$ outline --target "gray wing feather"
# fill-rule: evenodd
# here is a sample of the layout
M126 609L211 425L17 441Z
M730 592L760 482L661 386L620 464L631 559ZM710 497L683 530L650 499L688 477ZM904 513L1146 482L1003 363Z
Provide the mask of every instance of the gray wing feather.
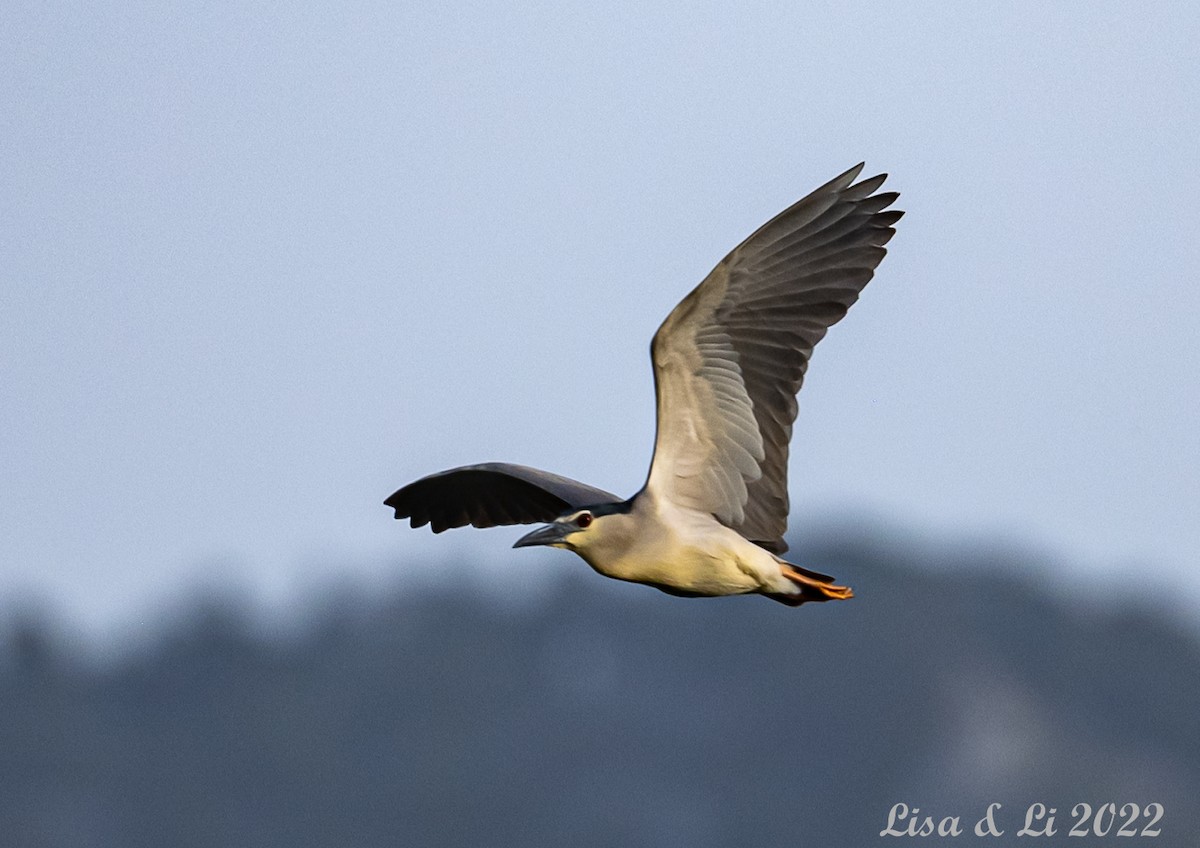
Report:
M395 519L410 518L414 528L429 524L435 533L469 524L481 528L505 525L549 522L565 512L585 506L621 502L620 498L608 492L565 477L525 466L503 463L484 463L456 468L430 475L407 485L391 495L384 503L395 510Z
M894 192L875 194L887 176L881 175L855 183L861 164L824 185L765 224L730 253L667 317L651 343L658 405L658 431L647 489L685 506L712 513L718 520L769 550L782 554L788 514L787 459L799 392L814 347L853 304L883 258L901 211L883 211L899 197Z

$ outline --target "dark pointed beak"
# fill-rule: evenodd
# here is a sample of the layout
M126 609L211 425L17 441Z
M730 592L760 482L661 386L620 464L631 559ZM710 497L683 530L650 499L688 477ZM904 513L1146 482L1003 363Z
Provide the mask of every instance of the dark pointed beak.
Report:
M549 524L523 536L514 543L513 548L532 546L554 545L561 542L566 534L566 526L559 524Z

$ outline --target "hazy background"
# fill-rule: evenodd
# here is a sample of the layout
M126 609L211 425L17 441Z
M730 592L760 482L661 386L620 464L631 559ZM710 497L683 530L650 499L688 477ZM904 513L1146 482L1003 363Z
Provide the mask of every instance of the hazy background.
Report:
M0 8L0 744L0 834L18 846L494 844L864 845L896 800L966 817L990 803L1165 803L1163 846L1195 844L1199 716L1200 476L1197 247L1200 18L1191 4L525 4L7 3ZM791 475L795 556L859 589L855 602L789 611L756 598L692 603L601 580L564 552L511 552L515 528L434 536L395 523L380 502L397 487L432 470L491 459L533 464L627 495L643 482L654 431L648 340L668 310L752 229L816 186L864 158L868 174L887 170L908 214L866 296L820 346L802 396Z
M964 844L1028 845L1019 834L1028 806L1039 802L1057 811L1054 845L1068 840L1081 802L1102 815L1082 823L1091 840L1168 848L1195 848L1200 816L1200 641L1141 598L1091 607L1047 591L1011 558L982 552L942 554L943 574L930 572L925 551L838 540L805 548L809 562L853 582L856 601L791 610L757 597L687 601L576 571L548 584L546 593L519 605L497 604L493 594L451 588L328 595L287 638L266 638L249 612L227 598L194 605L153 645L98 668L83 665L45 626L26 618L0 642L0 840L8 848L79 848L404 846L778 848L898 844L879 836L898 801L936 817L958 816ZM978 840L972 828L991 803L1003 837Z

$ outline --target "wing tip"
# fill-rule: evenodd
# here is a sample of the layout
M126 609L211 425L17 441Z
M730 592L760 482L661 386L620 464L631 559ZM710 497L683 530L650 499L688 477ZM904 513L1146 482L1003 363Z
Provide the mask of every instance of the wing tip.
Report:
M388 496L383 502L383 506L395 510L394 519L400 519L408 517L408 514L402 514L403 505L400 496L404 489L400 489Z
M834 192L840 192L845 190L851 186L865 167L865 161L857 164L836 177L821 188Z
M410 527L416 529L430 523L430 517L415 510L402 496L405 491L402 487L382 502L384 506L394 511L393 520L399 520L410 519ZM435 528L434 532L441 532Z
M862 200L873 194L887 179L889 174L884 172L858 180L865 167L865 161L862 161L842 173L811 194L829 192L839 195L851 194L850 199Z

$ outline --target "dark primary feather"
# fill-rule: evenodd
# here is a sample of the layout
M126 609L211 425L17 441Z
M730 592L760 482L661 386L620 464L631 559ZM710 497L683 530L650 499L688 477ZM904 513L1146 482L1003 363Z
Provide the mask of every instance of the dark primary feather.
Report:
M435 533L469 524L478 528L506 525L550 522L564 512L585 506L617 502L622 500L611 493L565 477L529 467L505 463L484 463L456 468L430 475L404 486L384 501L385 505L393 508L397 519L410 518L414 528L429 524Z
M738 246L673 310L655 336L652 348L659 405L658 439L648 485L657 485L679 500L712 512L719 520L769 550L782 554L788 513L787 459L799 392L812 351L831 325L840 320L872 277L902 212L884 210L899 197L893 192L874 194L884 181L884 174L855 183L861 164L819 188L765 224Z

